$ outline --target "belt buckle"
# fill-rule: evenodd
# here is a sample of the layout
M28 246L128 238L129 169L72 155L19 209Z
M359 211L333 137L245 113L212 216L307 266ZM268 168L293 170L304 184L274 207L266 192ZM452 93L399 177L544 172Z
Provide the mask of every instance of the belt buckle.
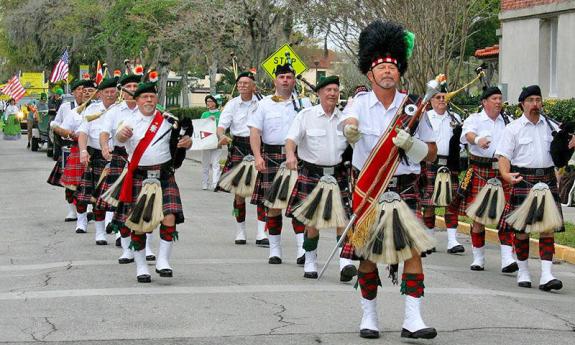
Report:
M147 178L150 179L154 178L156 179L160 179L160 174L162 172L158 169L156 170L147 170Z
M391 178L388 185L388 188L393 187L397 187L398 180L399 179L395 176Z
M334 167L325 167L327 168L323 168L323 175L332 175L333 177L334 173Z
M544 169L540 168L536 168L538 169L535 169L535 175L538 176L543 176L544 174Z
M498 161L494 161L496 162L492 162L492 169L497 170L499 169Z
M447 159L445 158L439 158L437 162L438 165L446 165L447 163Z

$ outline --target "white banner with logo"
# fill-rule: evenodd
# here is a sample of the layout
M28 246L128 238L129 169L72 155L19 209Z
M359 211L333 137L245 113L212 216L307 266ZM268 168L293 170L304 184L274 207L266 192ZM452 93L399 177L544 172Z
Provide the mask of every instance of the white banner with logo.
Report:
M191 150L201 150L216 149L218 145L218 141L216 131L216 123L215 119L211 118L206 118L204 119L198 119L192 120L194 131L192 137L193 142Z

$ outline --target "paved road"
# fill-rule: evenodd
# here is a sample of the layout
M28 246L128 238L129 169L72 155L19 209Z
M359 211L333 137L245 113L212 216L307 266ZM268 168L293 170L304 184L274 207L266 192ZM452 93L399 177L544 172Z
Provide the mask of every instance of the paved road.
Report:
M183 197L186 221L180 228L180 241L176 243L173 257L174 279L154 277L151 284L143 285L136 282L134 265L117 265L119 249L114 246L98 247L94 244L92 223L86 235L74 234L74 224L62 222L66 210L62 190L44 183L54 163L41 154L26 151L24 141L11 142L0 140L0 227L2 235L0 252L0 344L19 344L46 342L69 344L401 344L399 334L403 315L403 301L398 288L385 279L379 293L380 326L383 332L381 339L369 341L357 337L361 314L358 291L350 284L339 284L336 262L332 264L325 278L319 282L304 279L302 269L295 264L295 249L293 232L285 231L285 264L267 265L267 250L254 245L255 209L248 207L248 225L251 230L248 246L233 245L234 230L230 195L200 191L200 165L188 159L177 175ZM487 269L483 272L471 272L468 268L471 255L451 256L440 251L425 260L427 286L423 311L426 322L439 330L436 340L415 343L442 344L556 344L573 343L575 328L575 267L567 264L554 265L556 276L564 281L565 288L558 293L545 293L535 289L516 288L514 275L498 274L498 248L490 245L487 250ZM322 233L319 250L322 263L335 241L335 233ZM539 264L534 260L531 266L534 282L539 278ZM445 233L438 233L439 243L445 243ZM463 236L461 240L469 251L469 240Z

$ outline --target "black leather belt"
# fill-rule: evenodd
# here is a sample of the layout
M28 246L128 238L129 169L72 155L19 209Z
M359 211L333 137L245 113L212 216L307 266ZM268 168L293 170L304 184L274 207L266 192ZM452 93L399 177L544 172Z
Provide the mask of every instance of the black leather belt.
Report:
M174 170L173 165L171 160L159 165L138 167L134 172L134 176L137 176L141 178L155 178L159 179L164 180L168 178L174 174Z
M263 146L263 151L267 153L285 154L285 149L284 145L269 145L264 143Z
M309 171L313 174L322 175L330 175L335 176L335 171L339 170L337 169L343 168L343 165L341 164L336 165L332 166L326 166L318 165L302 160L300 160L300 162L301 166Z
M498 169L498 160L495 158L489 158L470 155L469 159L469 163L476 166L494 169Z
M514 172L517 172L523 175L539 176L543 176L548 175L554 173L554 167L540 168L528 168L512 166L511 170Z

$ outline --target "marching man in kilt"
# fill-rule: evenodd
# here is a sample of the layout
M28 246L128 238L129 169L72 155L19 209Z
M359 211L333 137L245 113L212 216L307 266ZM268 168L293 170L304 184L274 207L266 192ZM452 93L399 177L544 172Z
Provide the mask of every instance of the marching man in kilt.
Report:
M77 206L79 214L85 213L88 204L94 204L93 210L95 221L95 240L97 245L107 245L105 226L106 209L101 206L95 206L98 196L98 185L107 162L107 160L103 157L100 144L100 134L104 121L104 116L101 116L115 103L117 96L117 90L116 85L118 81L114 78L106 78L97 86L101 102L92 103L82 112L83 122L77 131L80 151L80 162L86 166L77 194ZM79 228L76 232L85 233L86 229Z
M118 128L123 122L134 114L139 112L133 95L143 75L135 74L124 74L119 80L119 84L121 88L123 102L115 106L104 115L104 121L100 135L100 144L102 148L102 155L106 160L110 162L110 170L105 179L98 194L101 195L109 189L119 177L127 163L128 155L125 148L125 144L121 143L117 140L109 140L114 137ZM97 208L106 209L106 219L107 221L111 212L112 218L109 224L106 224L106 232L110 233L113 231L120 236L120 241L123 252L119 259L119 264L125 264L133 262L133 254L129 247L130 241L130 231L124 224L125 219L120 220L116 219L115 214L116 207L105 202L102 198L98 198L96 205ZM110 142L114 142L111 148ZM122 207L121 203L118 207Z
M420 171L420 163L423 159L434 160L436 155L435 136L427 121L420 121L413 135L403 129L396 129L395 117L404 127L412 118L403 111L408 96L397 91L400 79L407 68L407 59L413 47L414 36L397 23L378 20L368 25L361 33L359 39L358 65L360 70L370 80L372 91L358 95L342 118L344 133L350 143L355 143L352 161L354 169L361 172L355 187L357 192L363 172L375 168L379 169L383 162L369 160L380 140L389 130L398 131L396 137L392 137L393 144L405 152L389 185L383 199L375 202L401 206L380 214L374 214L376 224L385 219L393 219L392 234L386 232L385 239L393 238L399 241L397 246L384 244L378 234L375 239L378 249L370 240L362 247L357 246L354 240L360 233L357 222L352 239L355 249L346 244L341 256L359 256L358 282L361 292L363 315L360 327L360 336L364 338L378 338L377 288L380 283L377 262L392 264L391 272L396 269L399 262L404 262L401 283L401 292L405 297L405 313L401 337L430 339L436 336L436 329L425 326L420 313L420 301L424 294L424 274L420 253L433 248L434 242L426 233L423 225L419 222L414 213L420 206L418 182ZM382 259L389 251L392 255L392 260ZM372 238L373 228L369 227L367 237ZM401 258L396 252L400 247L401 242ZM407 242L398 240L408 238ZM370 184L380 183L374 180ZM373 257L376 252L380 257ZM401 215L398 208L403 210Z
M524 89L519 97L520 107L523 111L522 116L509 124L504 131L496 152L499 158L499 169L504 180L512 185L511 194L500 221L500 230L515 232L515 249L519 270L517 276L518 287L531 288L531 280L528 267L529 247L529 233L540 233L539 250L541 269L539 288L544 291L558 290L562 288L562 282L554 277L551 272L554 249L554 232L563 232L564 228L554 165L555 160L551 152L561 155L568 155L567 151L575 146L575 139L571 138L569 143L555 151L551 148L554 135L558 130L556 124L542 114L542 98L539 86L533 85ZM540 192L543 196L537 197Z
M275 71L275 94L264 98L258 103L257 110L249 116L247 125L250 129L250 144L255 157L255 162L258 173L254 191L252 196L251 203L263 207L266 194L270 188L276 174L280 168L280 164L286 160L284 146L288 130L297 113L304 107L300 99L293 95L296 80L295 73L290 63L283 65L278 65ZM282 226L282 209L268 208L266 216L266 225L269 235L269 243L270 247L269 264L282 264L281 238ZM305 226L296 219L292 219L292 225L296 235L297 249L297 264L303 265L305 260L305 252L303 248L304 232ZM258 214L258 219L262 218Z
M116 132L115 139L125 145L129 158L128 170L121 187L120 200L126 205L115 212L127 212L126 224L132 228L130 246L134 251L134 259L137 270L137 281L141 283L150 283L151 279L146 260L145 248L146 244L146 232L151 232L160 223L160 244L155 268L160 277L172 277L173 273L169 261L173 243L178 237L176 225L184 222L184 215L179 191L174 174L174 166L179 166L173 161L178 150L186 150L191 147L192 141L188 134L174 141L174 129L168 118L155 109L158 101L156 83L152 82L140 83L134 94L139 111L126 120ZM145 194L146 189L156 187L154 194Z
M483 109L480 113L472 114L464 121L461 142L469 144L469 167L458 191L463 197L454 199L450 206L450 212L459 215L467 215L468 208L476 200L479 193L489 180L495 178L500 178L497 160L494 156L498 143L502 140L505 126L510 122L506 115L502 111L502 94L498 87L489 87L484 90L481 99ZM471 235L473 259L470 269L474 271L483 271L485 263L485 224L474 219L471 231ZM499 238L501 245L501 269L503 273L511 273L517 271L518 267L513 256L512 238L511 234L499 229ZM503 180L504 199L508 199L510 186Z
M287 207L286 213L287 217L294 217L294 211L308 203L309 217L305 217L308 211L299 212L297 218L305 224L318 223L316 218L321 217L325 220L329 217L333 219L341 218L345 221L336 228L338 241L345 227L347 218L351 215L351 209L347 167L344 164L342 156L348 145L347 141L343 134L337 127L342 115L341 111L336 107L339 100L339 79L336 75L322 79L315 87L321 104L305 109L297 114L288 132L286 143L286 164L288 169L300 171ZM317 249L319 238L318 225L306 225L303 247L305 251L304 277L314 279L318 277L317 266ZM347 282L357 275L357 271L350 259L340 257L340 281ZM320 180L326 176L335 177L332 181L337 183L337 188L324 188L320 194L311 195L315 188L320 188ZM326 196L341 199L327 202ZM341 209L337 209L334 205L342 205ZM317 203L312 200L317 197ZM332 189L330 194L327 189ZM298 157L300 168L298 168Z
M422 199L424 223L430 231L430 235L433 236L435 225L435 207L446 207L445 222L447 230L447 254L463 253L465 249L457 240L458 215L450 211L448 207L452 198L456 193L459 183L459 157L460 147L459 140L462 122L459 115L450 111L446 99L447 90L444 82L440 93L433 96L430 102L432 107L425 115L435 134L437 149L437 159L433 162L423 161L425 185Z
M66 152L77 142L74 131L62 127L65 117L74 116L72 112L74 108L82 103L83 91L82 79L74 81L71 85L71 90L74 97L74 101L68 102L60 106L54 119L50 124L55 136L59 136L61 139L61 145L65 148ZM47 182L52 185L62 187L61 179L63 174L65 162L63 162L63 156L61 153L57 158L57 160ZM65 218L65 222L77 221L76 208L74 202L74 190L66 187L64 187L65 193L65 200L67 201L68 209L68 213Z
M249 155L253 155L250 144L250 130L247 124L249 114L253 112L257 107L258 98L255 96L256 88L254 74L248 71L239 74L236 80L236 84L239 95L227 102L220 116L217 132L219 141L219 145L230 145L226 164L223 170L222 175L229 171L238 164L242 162L245 156ZM235 244L241 245L246 243L246 225L245 221L246 213L246 207L245 198L235 194L233 204L233 210L237 225ZM264 206L260 204L257 208L258 221L256 237L256 245L270 245L265 232L265 211ZM233 138L231 142L224 132L229 128Z

